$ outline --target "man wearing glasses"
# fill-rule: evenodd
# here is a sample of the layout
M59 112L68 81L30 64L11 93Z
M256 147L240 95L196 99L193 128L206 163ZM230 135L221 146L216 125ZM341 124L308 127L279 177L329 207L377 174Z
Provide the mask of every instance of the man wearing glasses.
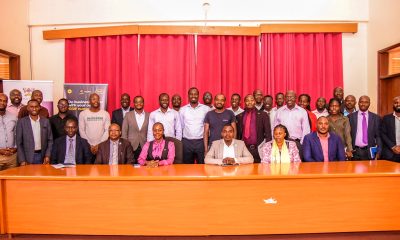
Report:
M51 126L53 137L53 139L56 139L67 134L64 130L64 127L68 119L72 119L76 120L76 123L78 121L76 117L69 112L69 103L67 99L63 98L58 101L57 107L58 109L58 113L54 115L49 119Z

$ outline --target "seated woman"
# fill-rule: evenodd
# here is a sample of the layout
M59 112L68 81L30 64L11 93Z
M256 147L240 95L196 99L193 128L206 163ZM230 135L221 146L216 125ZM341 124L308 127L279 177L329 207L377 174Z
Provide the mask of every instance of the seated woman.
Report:
M273 133L273 140L269 141L270 142L265 143L262 149L262 158L261 163L282 163L301 162L300 156L295 142L287 140L289 138L289 134L287 129L284 125L280 124L274 128Z
M141 165L145 165L150 167L154 167L168 165L172 165L175 157L175 148L174 143L170 141L166 141L164 138L164 128L162 123L156 122L152 128L154 140L150 142L146 142L142 149L140 156L139 154L138 163Z

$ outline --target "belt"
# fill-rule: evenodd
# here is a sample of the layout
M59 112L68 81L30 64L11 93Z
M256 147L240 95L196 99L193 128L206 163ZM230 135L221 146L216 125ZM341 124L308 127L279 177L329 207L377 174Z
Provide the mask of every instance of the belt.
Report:
M355 146L355 149L367 150L368 148L368 146L363 147Z
M251 145L247 145L248 148L252 150L256 149L257 147L258 146L253 144Z
M34 153L41 153L41 150L35 150Z

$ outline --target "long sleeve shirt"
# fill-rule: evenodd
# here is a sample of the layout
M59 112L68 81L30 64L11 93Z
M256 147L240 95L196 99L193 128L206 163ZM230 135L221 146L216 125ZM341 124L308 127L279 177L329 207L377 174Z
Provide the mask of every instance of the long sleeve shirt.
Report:
M159 122L163 124L164 128L164 132L165 136L172 137L173 137L179 140L182 140L182 131L181 120L178 112L175 110L168 108L166 112L162 112L160 108L150 113L149 122L147 136L147 141L150 141L154 140L153 133L152 128L153 130L153 125L157 122Z
M285 125L289 132L290 138L295 139L299 139L302 144L304 136L310 133L310 126L307 111L297 105L296 104L294 108L290 109L285 105L278 109L276 113L274 127L279 124Z
M107 140L109 136L108 133L108 129L110 125L110 116L108 112L101 110L97 112L93 112L87 109L80 113L79 118L79 132L82 138L86 139L90 145L95 146L102 142Z

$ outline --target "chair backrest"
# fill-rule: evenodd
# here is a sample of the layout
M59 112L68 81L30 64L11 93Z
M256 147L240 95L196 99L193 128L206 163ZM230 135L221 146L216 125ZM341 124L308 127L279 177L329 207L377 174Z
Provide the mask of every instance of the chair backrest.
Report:
M183 162L183 149L182 142L179 140L175 138L171 137L165 137L165 140L172 141L174 143L175 147L175 155L174 164L182 164Z

